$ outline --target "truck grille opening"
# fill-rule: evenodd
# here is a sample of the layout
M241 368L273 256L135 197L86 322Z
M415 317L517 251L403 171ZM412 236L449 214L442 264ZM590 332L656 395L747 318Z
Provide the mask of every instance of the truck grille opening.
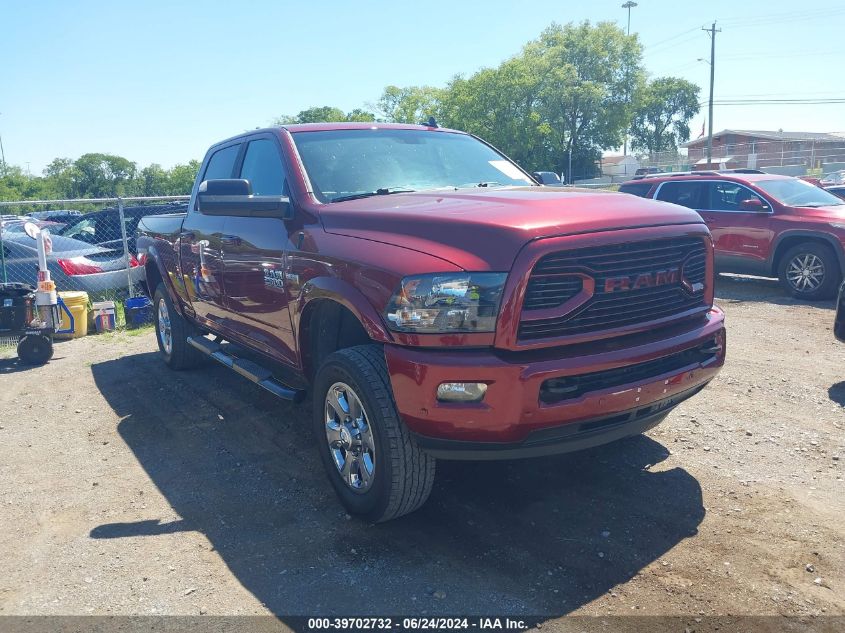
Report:
M559 377L546 380L541 385L539 399L544 404L553 404L577 398L587 393L603 389L615 387L644 380L682 369L688 366L702 364L714 360L721 350L721 344L715 339L702 345L672 355L641 363L613 369L574 376Z
M672 316L704 305L705 294L702 290L706 280L706 247L703 239L697 237L665 239L603 246L549 254L540 259L531 272L523 305L523 313L558 307L578 294L583 288L585 274L593 279L595 287L593 296L585 303L570 313L560 316L532 320L522 319L519 330L519 339L526 340L577 335L644 323Z

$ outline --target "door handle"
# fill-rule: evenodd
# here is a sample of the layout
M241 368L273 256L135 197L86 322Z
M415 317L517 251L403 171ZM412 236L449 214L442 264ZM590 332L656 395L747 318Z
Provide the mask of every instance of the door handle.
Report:
M231 235L222 235L221 240L222 244L228 246L237 246L241 244L241 238L237 236Z

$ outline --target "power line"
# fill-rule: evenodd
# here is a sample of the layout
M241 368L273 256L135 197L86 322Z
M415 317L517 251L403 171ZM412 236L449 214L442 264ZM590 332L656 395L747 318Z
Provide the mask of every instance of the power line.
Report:
M821 9L794 11L777 14L773 14L752 16L745 18L740 17L723 20L722 23L727 26L739 28L765 26L786 22L792 22L834 17L845 12L845 8L838 6Z
M677 39L693 32L697 31L700 28L697 26L692 28L660 41L650 45L644 46L643 50L646 51L653 52L654 49L673 41Z
M717 105L820 105L845 103L845 98L818 98L816 99L719 99L712 102ZM700 102L698 106L703 106L706 102Z

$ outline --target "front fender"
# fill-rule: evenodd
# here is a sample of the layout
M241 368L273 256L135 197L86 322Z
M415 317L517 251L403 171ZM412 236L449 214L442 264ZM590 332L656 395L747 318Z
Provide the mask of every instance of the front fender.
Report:
M293 325L300 342L303 335L302 318L311 302L326 299L334 301L344 306L358 319L371 339L376 342L385 343L393 342L393 337L387 328L382 317L362 293L351 284L341 279L330 277L317 277L310 280L304 284L298 300L292 313Z

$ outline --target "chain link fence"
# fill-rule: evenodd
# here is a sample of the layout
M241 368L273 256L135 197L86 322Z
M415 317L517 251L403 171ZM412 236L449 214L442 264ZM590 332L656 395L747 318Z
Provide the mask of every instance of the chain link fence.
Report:
M38 263L35 235L37 230L49 230L53 250L48 256L48 268L59 292L82 291L87 293L90 301L113 301L119 304L140 294L139 285L144 276L144 270L136 255L136 232L139 221L147 215L186 212L188 196L144 197L22 201L0 202L0 283L20 282L36 286Z

